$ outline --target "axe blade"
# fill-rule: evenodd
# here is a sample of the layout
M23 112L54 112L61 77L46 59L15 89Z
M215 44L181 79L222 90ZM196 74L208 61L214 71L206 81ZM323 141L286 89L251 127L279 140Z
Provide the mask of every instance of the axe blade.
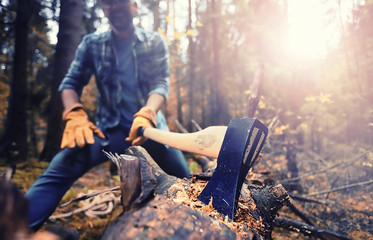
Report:
M263 146L268 133L268 128L259 121L259 120L251 118L242 118L238 119L232 119L230 122L219 153L217 161L217 166L210 180L198 197L199 200L208 205L212 197L212 206L219 212L228 216L230 220L234 220L236 209L242 186L248 172L258 156Z

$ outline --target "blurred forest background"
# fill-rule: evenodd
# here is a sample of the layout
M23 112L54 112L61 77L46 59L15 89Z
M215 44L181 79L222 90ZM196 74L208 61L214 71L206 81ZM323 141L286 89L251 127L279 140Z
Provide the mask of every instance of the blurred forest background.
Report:
M373 155L372 151L373 135L373 0L314 0L310 1L288 0L141 0L139 15L135 20L136 25L162 33L166 39L170 49L171 71L171 92L166 111L172 131L178 131L172 120L176 119L191 132L198 130L191 120L195 121L203 128L213 125L227 124L231 118L248 116L248 99L252 92L254 74L258 66L264 66L264 76L255 117L270 127L271 134L266 143L262 165L271 172L277 171L282 179L296 179L297 184L287 185L287 190L303 192L315 192L325 189L362 183L363 191L360 197L372 198ZM102 18L103 14L95 0L0 0L0 122L0 154L2 166L14 165L35 159L49 161L58 150L63 128L61 117L62 107L56 90L74 55L74 51L84 34L107 29L107 20ZM92 80L85 90L83 101L93 120L96 104L96 86ZM373 234L372 208L365 204L359 210L366 226L365 231ZM299 185L303 173L314 173L323 169L325 175L313 177L310 184ZM355 206L362 199L350 202Z

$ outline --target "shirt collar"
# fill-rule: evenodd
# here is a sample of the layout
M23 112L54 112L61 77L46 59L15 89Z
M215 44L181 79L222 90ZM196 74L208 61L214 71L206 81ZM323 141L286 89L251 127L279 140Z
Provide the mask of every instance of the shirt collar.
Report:
M140 41L140 42L144 42L145 40L143 32L141 28L135 26L134 31L134 39ZM100 35L100 40L104 42L109 41L113 38L112 33L113 35L112 29L109 29L109 30Z
M134 34L136 39L142 42L146 41L145 40L143 32L141 28L135 26Z

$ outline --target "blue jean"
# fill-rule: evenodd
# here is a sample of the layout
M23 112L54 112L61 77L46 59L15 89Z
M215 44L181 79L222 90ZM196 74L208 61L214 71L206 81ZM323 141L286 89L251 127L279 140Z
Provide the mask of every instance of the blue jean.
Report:
M82 148L77 147L72 149L66 148L60 151L52 160L48 167L38 178L24 196L29 200L29 226L36 231L49 217L53 213L63 196L76 180L92 168L108 160L102 150L120 154L131 145L124 140L129 133L119 128L108 130L107 135L109 143L106 147L102 147L108 141L95 137L95 143L90 145L86 145ZM158 164L166 173L179 177L190 177L190 172L188 166L184 157L180 151L163 145L150 140L147 140L143 146Z

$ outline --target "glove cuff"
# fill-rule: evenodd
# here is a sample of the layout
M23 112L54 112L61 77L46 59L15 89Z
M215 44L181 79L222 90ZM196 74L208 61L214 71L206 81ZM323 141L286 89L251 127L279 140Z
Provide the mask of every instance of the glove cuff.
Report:
M74 104L68 108L64 110L62 119L65 121L66 121L66 118L68 114L69 113L73 111L79 109L83 109L84 111L84 106L80 103L76 103Z
M154 110L147 106L143 106L134 116L134 118L139 116L144 118L150 121L150 122L155 128L157 125L156 118L156 114Z

